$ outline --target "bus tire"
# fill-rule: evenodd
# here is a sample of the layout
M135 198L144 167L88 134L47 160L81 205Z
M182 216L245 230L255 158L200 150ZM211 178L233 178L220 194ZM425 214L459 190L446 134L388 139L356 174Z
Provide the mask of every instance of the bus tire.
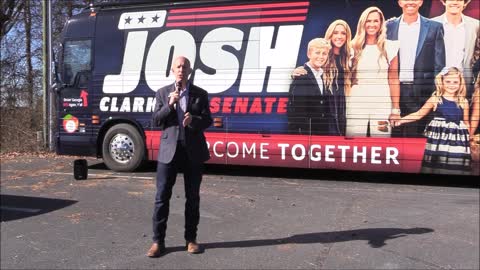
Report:
M130 172L139 167L144 159L145 153L145 146L143 138L134 126L127 124L119 124L110 128L105 135L102 145L103 160L106 166L113 171L124 172Z

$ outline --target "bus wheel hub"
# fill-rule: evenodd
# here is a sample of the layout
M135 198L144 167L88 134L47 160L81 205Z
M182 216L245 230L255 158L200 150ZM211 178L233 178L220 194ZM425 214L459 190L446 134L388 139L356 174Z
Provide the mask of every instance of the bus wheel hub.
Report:
M132 159L134 151L134 144L132 140L128 135L124 134L116 134L112 139L110 145L110 151L111 155L115 160L116 161L120 163L126 163L130 161Z

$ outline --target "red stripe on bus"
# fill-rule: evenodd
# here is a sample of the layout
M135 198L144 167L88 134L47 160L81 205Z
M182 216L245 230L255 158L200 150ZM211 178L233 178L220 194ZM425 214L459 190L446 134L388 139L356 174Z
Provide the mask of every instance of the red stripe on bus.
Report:
M195 26L218 25L242 24L264 23L275 22L298 22L305 21L306 16L297 16L295 17L291 17L269 18L243 19L229 20L224 20L204 21L182 22L167 22L166 27L190 26Z
M179 15L169 16L167 20L188 20L199 19L216 18L235 17L258 16L276 15L295 14L304 14L308 12L308 9L291 9L287 10L283 10L261 11L242 12L224 13L201 14L185 15Z
M400 172L409 173L420 173L421 165L426 142L426 138L370 138L362 137L350 138L331 136L317 136L273 134L267 137L262 136L262 134L224 133L206 132L205 135L208 141L211 158L207 163L239 165L266 166L294 167L301 168L370 171ZM159 131L145 131L146 143L150 159L156 160L158 154L161 134ZM302 159L297 157L303 155Z
M302 7L309 6L309 2L288 2L286 3L264 4L241 5L230 6L212 7L201 8L179 9L173 9L168 12L171 14L185 13L202 12L220 11L229 10L253 9L264 8L273 8L296 7Z

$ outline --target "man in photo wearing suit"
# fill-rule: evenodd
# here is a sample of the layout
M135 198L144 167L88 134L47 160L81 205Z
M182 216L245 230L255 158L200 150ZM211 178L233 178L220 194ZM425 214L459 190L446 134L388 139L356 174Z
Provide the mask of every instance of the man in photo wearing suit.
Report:
M400 100L400 112L396 111L391 113L399 114L399 112L402 117L420 109L435 90L434 80L436 75L445 67L445 56L444 33L442 24L431 20L424 17L419 14L419 8L423 5L423 0L398 0L398 4L402 9L402 15L398 18L390 20L386 23L387 29L387 38L390 40L400 40L399 60ZM394 129L392 135L398 137L421 137L426 124L430 119L426 117L422 120Z
M433 20L439 22L443 25L444 33L444 38L446 50L446 67L456 67L463 71L464 77L467 85L468 95L466 96L470 97L473 91L473 87L472 83L473 79L471 64L477 35L480 25L480 21L471 17L464 15L463 12L471 0L440 0L445 7L445 13L432 19Z
M169 211L169 204L178 171L183 169L186 202L185 207L185 230L184 237L186 241L186 248L189 253L201 253L202 249L197 242L197 228L200 216L199 208L200 198L200 186L202 179L203 163L210 158L204 132L212 123L208 97L208 92L188 82L188 77L192 71L190 61L185 57L181 56L174 59L171 70L175 78L175 82L158 90L156 94L156 102L153 117L153 125L158 127L162 130L158 160L156 183L157 190L155 200L153 218L153 243L146 255L150 257L158 257L165 253L165 236Z

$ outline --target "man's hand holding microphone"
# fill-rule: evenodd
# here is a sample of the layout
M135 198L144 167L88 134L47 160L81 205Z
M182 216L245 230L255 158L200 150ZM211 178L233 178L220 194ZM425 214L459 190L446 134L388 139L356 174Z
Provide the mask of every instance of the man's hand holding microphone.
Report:
M177 104L180 98L181 83L179 80L176 84L175 91L172 92L168 95L169 99L169 106L174 109L178 108L177 107Z
M182 84L181 81L177 81L176 84L175 91L171 92L168 97L169 97L169 106L174 109L176 110L180 99L180 92L182 88ZM183 126L185 127L189 125L191 123L192 119L191 114L187 111L184 116L183 122Z

